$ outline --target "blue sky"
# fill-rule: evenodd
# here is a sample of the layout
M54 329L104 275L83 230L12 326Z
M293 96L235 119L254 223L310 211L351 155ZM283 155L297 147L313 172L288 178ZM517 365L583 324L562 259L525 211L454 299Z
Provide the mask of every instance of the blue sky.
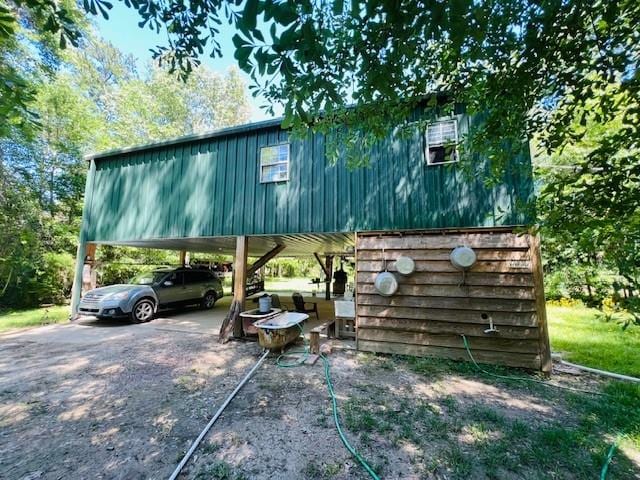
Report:
M160 34L147 28L143 29L137 26L140 19L136 11L128 8L122 2L113 2L113 7L109 14L109 21L99 16L95 18L95 24L99 35L113 44L124 53L134 55L142 65L152 58L150 49L158 45L166 45L166 38L161 30ZM232 41L232 37L235 32L231 26L223 23L218 41L220 42L223 55L222 58L210 58L207 51L200 60L211 69L222 73L232 66L236 66L236 62L233 57L234 49ZM269 118L259 107L261 99L254 99L247 90L247 95L252 105L252 113L251 122ZM248 86L251 80L244 72L240 72Z

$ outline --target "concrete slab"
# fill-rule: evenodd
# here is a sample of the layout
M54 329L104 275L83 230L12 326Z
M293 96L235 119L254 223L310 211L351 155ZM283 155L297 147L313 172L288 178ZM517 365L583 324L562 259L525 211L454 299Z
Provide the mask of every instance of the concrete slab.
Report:
M169 311L160 313L156 319L146 325L161 330L176 331L192 333L202 333L206 334L217 335L230 306L231 301L231 297L227 296L219 300L213 309L209 310L194 309L190 309L179 311Z
M202 310L196 307L181 310L161 311L153 321L143 324L133 324L125 320L99 320L94 317L85 317L72 323L58 324L7 333L0 336L2 340L8 340L20 338L21 341L33 342L45 344L54 343L90 344L112 341L146 337L152 338L156 332L168 332L217 335L231 303L231 296L225 296L217 302L214 308L210 310ZM322 323L334 315L333 302L316 297L305 297L305 300L317 302L320 315L319 320L312 314L304 327L305 335L312 328ZM293 307L289 292L279 292L285 307Z
M161 311L153 321L143 324L133 324L126 320L99 320L94 317L84 317L71 323L64 323L23 330L18 330L0 336L3 341L9 341L18 338L23 341L47 344L55 343L89 344L144 337L153 337L157 331L170 331L199 334L216 335L229 308L231 297L224 297L210 310L202 310L196 307L178 311Z

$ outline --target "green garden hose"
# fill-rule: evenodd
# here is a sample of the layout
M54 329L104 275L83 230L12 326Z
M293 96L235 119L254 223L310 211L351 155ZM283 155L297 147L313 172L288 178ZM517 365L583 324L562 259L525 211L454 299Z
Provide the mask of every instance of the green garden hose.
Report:
M346 438L341 428L338 416L337 401L333 388L333 386L330 375L330 365L328 360L325 355L320 354L320 358L323 359L326 382L331 397L333 410L333 415L336 428L343 443L347 449L359 462L371 477L375 480L380 480L380 478L361 455L352 447Z
M602 467L601 472L600 478L601 480L605 480L607 475L609 466L613 458L615 451L616 450L618 441L616 440L611 446L606 457L605 462Z
M328 358L322 353L319 355L323 362L325 377L332 404L333 416L334 422L340 438L346 448L351 454L361 465L373 480L380 480L380 478L368 463L349 442L343 432L340 424L338 412L337 399L334 391L330 373L330 364ZM277 368L289 368L301 366L305 362L309 355L308 346L301 327L298 325L305 341L305 346L304 350L296 350L285 353L279 356L276 361ZM302 356L292 363L284 363L282 359L292 354L301 354Z
M282 368L289 368L301 366L305 362L309 355L308 349L305 348L304 350L292 350L282 354L276 359L276 363L277 367ZM300 354L301 356L296 360L290 363L286 363L282 360L287 357L293 356L295 354Z
M545 386L558 388L574 392L583 393L594 395L609 396L605 393L581 389L550 383L540 380L524 377L500 375L488 371L484 369L478 364L473 356L467 339L465 335L461 335L465 348L470 359L478 370L486 375L501 379L513 381L526 381L540 384Z
M487 375L506 380L527 381L533 382L552 387L554 387L571 391L596 395L608 396L604 393L585 390L548 383L539 380L523 377L507 376L495 374L487 371L481 367L476 361L471 352L468 341L465 335L462 335L464 345L469 357L478 370ZM605 480L606 478L609 466L613 458L620 437L611 445L603 466L601 470L600 480Z

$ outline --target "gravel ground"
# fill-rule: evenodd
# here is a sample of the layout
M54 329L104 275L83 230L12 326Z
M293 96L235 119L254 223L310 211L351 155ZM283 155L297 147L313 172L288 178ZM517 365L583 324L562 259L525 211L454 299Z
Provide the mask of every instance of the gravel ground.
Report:
M220 346L214 336L131 325L100 329L73 325L56 325L28 333L0 337L0 478L27 480L40 479L121 479L168 478L190 444L230 392L261 355L256 343L234 342ZM384 478L405 479L436 478L531 478L554 471L554 478L583 478L570 464L551 464L543 469L520 458L512 465L493 465L487 459L474 462L473 458L492 446L492 439L525 423L547 428L566 427L577 422L572 411L576 406L565 397L546 393L545 388L522 389L484 382L467 375L417 372L406 360L336 350L329 356L345 430L350 439ZM180 478L199 479L363 479L367 477L343 446L334 428L321 360L314 365L288 369L276 368L274 356L269 358L222 415ZM626 453L622 478L640 478L637 452ZM598 388L597 380L581 381L581 385Z

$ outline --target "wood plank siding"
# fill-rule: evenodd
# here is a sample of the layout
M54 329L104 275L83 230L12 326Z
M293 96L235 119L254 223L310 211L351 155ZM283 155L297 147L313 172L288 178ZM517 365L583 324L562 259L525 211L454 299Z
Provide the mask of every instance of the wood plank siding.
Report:
M540 265L537 238L529 234L520 235L510 231L481 231L461 233L434 232L385 234L359 233L356 240L357 262L357 349L375 352L468 359L461 335L466 335L476 360L485 362L548 371L550 363L543 290L535 270ZM413 257L417 270L407 277L396 273L399 283L398 291L391 297L379 296L374 286L375 276L386 267L391 272L396 272L395 261L401 255ZM453 247L468 245L476 252L478 261L465 275L448 261ZM487 335L490 319L499 331Z

